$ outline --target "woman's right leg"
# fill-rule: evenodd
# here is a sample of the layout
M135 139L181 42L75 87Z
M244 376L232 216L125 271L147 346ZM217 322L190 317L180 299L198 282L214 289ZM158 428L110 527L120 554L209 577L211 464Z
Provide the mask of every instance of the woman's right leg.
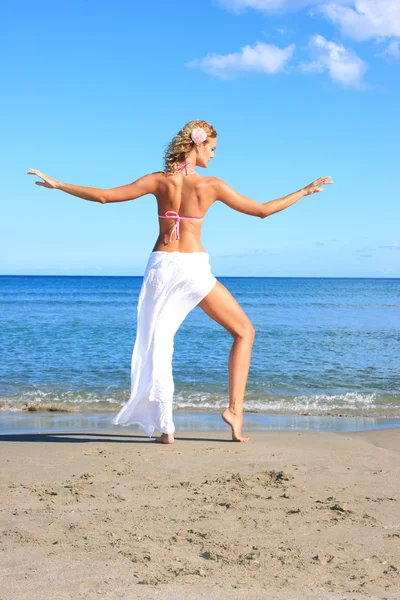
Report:
M223 411L222 418L232 427L232 440L242 442L247 442L249 438L242 436L243 410L244 396L250 363L252 347L255 335L255 331L251 322L239 304L226 287L217 281L211 292L199 303L200 308L215 321L224 327L230 332L234 339L228 361L229 375L229 391L230 403L228 408Z

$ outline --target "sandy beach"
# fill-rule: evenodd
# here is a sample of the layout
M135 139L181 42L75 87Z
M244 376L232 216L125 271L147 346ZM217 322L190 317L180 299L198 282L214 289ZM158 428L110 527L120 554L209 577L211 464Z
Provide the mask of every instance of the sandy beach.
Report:
M284 600L376 598L382 600L399 599L400 539L399 485L400 479L400 428L350 433L298 432L250 432L250 443L232 443L227 432L177 432L175 445L161 445L137 431L117 428L105 431L16 434L0 436L2 463L1 486L1 600L29 598L55 599L80 598L167 599L227 598Z

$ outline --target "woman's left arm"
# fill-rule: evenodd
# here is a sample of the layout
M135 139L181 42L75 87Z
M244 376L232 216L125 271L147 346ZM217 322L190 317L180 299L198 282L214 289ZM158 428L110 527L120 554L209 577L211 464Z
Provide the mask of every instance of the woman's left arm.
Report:
M156 191L156 173L152 173L141 177L134 182L123 186L112 188L107 190L103 190L104 199L104 203L121 202L135 199L148 194L154 194Z
M156 174L153 173L143 176L134 182L127 185L109 189L105 189L82 186L60 182L34 169L30 169L27 174L33 174L43 179L43 182L34 182L38 185L49 188L57 189L78 197L88 200L98 202L104 204L114 202L121 202L135 199L144 195L154 193L156 189Z

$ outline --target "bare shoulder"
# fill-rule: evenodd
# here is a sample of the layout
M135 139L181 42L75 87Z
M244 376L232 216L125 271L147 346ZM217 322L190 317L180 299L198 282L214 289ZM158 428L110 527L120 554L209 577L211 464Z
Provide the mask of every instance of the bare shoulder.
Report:
M149 174L145 176L151 178L154 182L158 182L160 180L165 178L164 176L164 172L160 171L156 171L156 172L149 173Z
M154 193L157 193L165 184L167 178L165 177L165 173L162 171L157 171L155 172L150 173L145 177L149 178L149 182L151 182L151 184L154 190Z
M206 177L202 177L203 180L206 185L208 185L217 195L221 187L224 183L222 180L217 177L213 176L208 176Z
M216 201L220 195L220 191L221 189L220 185L223 181L214 176L201 176L199 179L199 183L202 188L205 192L208 199L210 205Z
M209 177L210 183L211 186L215 195L215 198L221 200L233 193L234 191L229 184L228 184L223 180L217 177Z
M220 181L221 183L222 181L222 180L214 176L210 176L203 178L207 180L208 180L209 183L214 185L218 185Z
M155 188L156 185L159 180L161 174L163 173L159 172L151 172L153 173L148 173L141 176L135 182L139 182L146 186L150 188Z

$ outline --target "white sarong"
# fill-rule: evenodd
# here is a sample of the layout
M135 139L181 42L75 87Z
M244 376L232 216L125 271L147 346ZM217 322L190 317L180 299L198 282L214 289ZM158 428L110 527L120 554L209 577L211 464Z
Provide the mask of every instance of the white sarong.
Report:
M137 328L131 363L131 387L130 398L112 420L111 424L128 426L134 423L141 425L148 436L152 436L155 429L162 433L171 434L175 432L172 411L174 388L172 365L175 333L187 315L212 289L217 281L211 272L208 252L195 252L189 253L156 251L151 253L146 267L137 305Z

